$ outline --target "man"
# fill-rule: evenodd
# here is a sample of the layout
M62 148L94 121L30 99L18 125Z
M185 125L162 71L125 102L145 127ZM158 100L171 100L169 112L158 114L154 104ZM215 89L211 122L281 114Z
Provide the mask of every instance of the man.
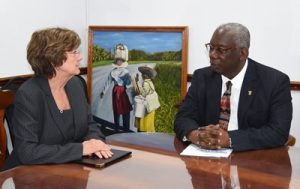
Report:
M211 66L194 71L192 82L185 99L176 116L174 130L179 138L185 141L189 141L203 148L212 149L232 147L234 151L242 151L269 148L281 146L285 144L288 138L292 116L292 106L289 82L289 77L285 74L272 68L268 67L256 62L248 57L250 44L250 33L246 27L237 23L228 23L220 26L216 29L211 39L210 43L206 44L209 55ZM224 101L222 95L226 91L227 100ZM228 90L225 88L228 81Z

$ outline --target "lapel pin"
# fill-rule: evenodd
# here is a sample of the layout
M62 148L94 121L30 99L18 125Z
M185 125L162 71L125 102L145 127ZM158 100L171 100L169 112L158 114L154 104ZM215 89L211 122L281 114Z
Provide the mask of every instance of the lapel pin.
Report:
M252 95L252 91L250 89L248 92L248 96L251 96Z

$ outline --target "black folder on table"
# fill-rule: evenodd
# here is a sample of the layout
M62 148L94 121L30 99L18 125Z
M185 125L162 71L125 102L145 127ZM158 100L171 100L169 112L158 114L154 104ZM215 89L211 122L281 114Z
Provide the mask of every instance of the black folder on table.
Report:
M84 156L81 160L77 161L79 163L91 166L93 166L98 168L102 168L117 162L123 159L130 157L132 152L131 151L119 150L115 149L111 149L112 153L113 151L113 156L110 158L106 159L102 158L102 159L97 157L93 155L94 156Z

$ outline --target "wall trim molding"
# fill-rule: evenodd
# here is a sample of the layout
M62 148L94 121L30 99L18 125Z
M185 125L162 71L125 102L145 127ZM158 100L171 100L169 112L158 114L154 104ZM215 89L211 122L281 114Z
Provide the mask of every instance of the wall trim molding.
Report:
M27 75L21 75L8 77L0 78L0 86L4 85L7 82L11 79L16 78L14 77L19 77L24 79L25 80L26 80L32 77L33 75L34 74L29 74ZM296 91L300 91L300 81L292 81L291 80L290 85L291 90ZM80 70L80 75L87 75L87 67L81 67ZM187 82L191 82L192 80L192 78L193 74L187 74Z
M24 81L31 78L32 76L33 78L33 74L28 74L26 75L22 75L12 76L8 77L0 78L0 86L2 86L7 82L12 79L18 77L18 78L22 78ZM87 73L87 67L81 67L80 70L80 75L86 75Z

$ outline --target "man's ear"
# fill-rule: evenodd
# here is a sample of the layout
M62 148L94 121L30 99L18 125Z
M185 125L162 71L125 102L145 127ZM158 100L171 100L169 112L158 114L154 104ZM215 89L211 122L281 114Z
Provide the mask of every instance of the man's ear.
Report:
M243 48L242 47L241 52L240 60L245 61L248 57L249 53L249 49L247 48Z

